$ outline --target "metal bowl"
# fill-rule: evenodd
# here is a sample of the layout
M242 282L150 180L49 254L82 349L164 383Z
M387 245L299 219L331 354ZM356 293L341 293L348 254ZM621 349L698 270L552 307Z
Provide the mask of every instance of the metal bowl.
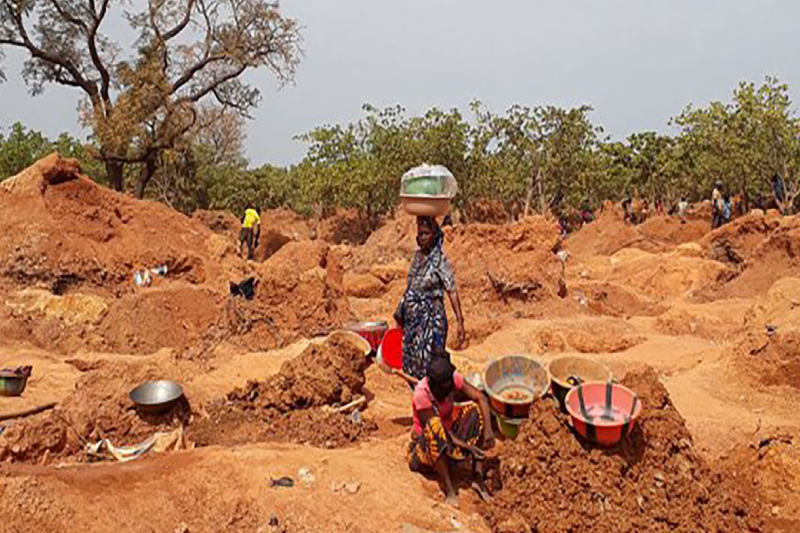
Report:
M142 384L130 391L129 396L130 400L138 406L151 410L158 410L167 409L174 402L183 396L183 388L178 384L168 380L159 380L157 381L149 381Z
M389 328L387 321L365 321L350 324L345 327L348 330L356 333L368 341L373 352L377 350L380 345L384 335Z
M0 396L20 396L27 386L28 375L22 374L16 374L8 372L0 372Z

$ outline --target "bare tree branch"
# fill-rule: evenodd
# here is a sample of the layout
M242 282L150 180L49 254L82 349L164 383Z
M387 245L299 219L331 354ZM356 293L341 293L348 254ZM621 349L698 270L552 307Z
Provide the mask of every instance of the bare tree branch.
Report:
M100 9L100 13L95 12L94 1L92 1L92 7L94 19L94 23L88 35L88 46L93 64L100 74L101 78L101 97L106 106L104 112L107 114L111 112L110 85L110 77L109 72L101 59L97 49L97 35L100 26L106 15L108 6L110 0L103 0Z

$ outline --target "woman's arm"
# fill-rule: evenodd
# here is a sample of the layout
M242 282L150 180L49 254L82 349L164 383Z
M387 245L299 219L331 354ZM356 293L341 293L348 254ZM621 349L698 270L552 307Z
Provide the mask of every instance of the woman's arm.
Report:
M484 456L483 452L478 448L460 440L445 429L453 445L463 449L473 454L478 459L482 459ZM423 428L432 417L436 416L436 414L432 408L418 410L418 417Z
M461 306L459 294L456 288L447 292L454 311L457 322L457 349L462 349L465 347L466 337L463 314Z
M487 448L491 448L494 444L494 437L491 422L491 415L488 401L484 393L469 383L465 381L463 386L462 391L466 396L477 403L480 409L484 419L484 446Z

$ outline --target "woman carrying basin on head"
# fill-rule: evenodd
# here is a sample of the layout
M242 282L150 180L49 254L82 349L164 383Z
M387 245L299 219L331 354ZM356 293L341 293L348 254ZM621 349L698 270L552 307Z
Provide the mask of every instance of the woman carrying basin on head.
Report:
M415 254L407 275L407 288L395 314L399 327L403 328L402 367L404 373L418 379L422 379L427 376L432 354L436 351L444 351L447 342L448 324L443 294L447 293L452 305L458 326L457 335L457 345L459 349L463 347L465 340L464 321L459 297L455 283L454 272L442 249L443 239L443 232L433 217L417 217L417 243L419 248Z

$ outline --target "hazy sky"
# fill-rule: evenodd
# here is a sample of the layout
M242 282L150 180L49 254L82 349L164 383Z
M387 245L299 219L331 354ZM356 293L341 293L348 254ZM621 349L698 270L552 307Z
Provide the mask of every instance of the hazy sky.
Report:
M468 102L478 98L498 113L513 104L593 105L593 120L616 139L646 128L667 131L667 121L689 103L704 105L713 100L727 100L739 80L762 81L766 74L776 75L791 86L794 101L800 102L800 2L793 0L558 0L403 0L283 0L283 12L298 19L304 28L305 52L295 83L279 90L265 70L249 77L263 91L263 102L247 126L246 152L252 164L297 162L302 156L306 145L291 138L320 124L357 120L365 101L380 106L402 104L412 113L421 113L431 106L458 107L466 113ZM19 121L53 136L64 130L78 134L75 90L52 87L41 97L31 98L19 75L21 56L11 54L5 62L9 81L0 86L0 127Z

